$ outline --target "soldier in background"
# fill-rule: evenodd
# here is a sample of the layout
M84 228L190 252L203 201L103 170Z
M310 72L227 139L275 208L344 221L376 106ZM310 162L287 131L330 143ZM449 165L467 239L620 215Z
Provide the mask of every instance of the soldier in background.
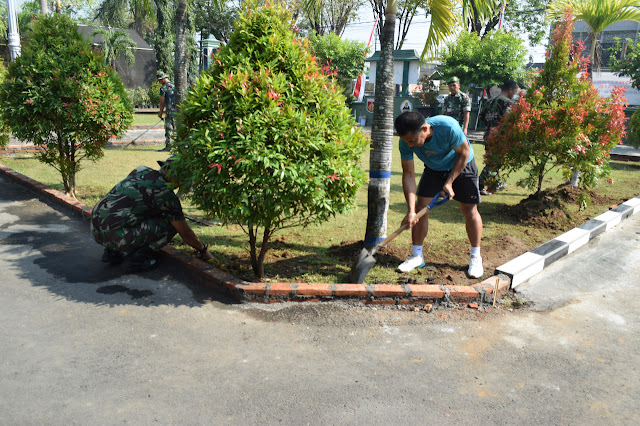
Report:
M96 242L106 247L101 261L113 264L120 264L127 258L129 262L127 268L128 272L142 272L150 270L157 266L158 251L172 240L177 233L181 236L184 242L194 248L203 259L213 259L207 245L201 242L185 220L180 201L168 183L175 180L168 175L171 158L166 161L158 161L161 168L157 171L145 166L139 166L120 182L93 208L90 226L91 233Z
M159 112L158 116L162 119L164 110L166 109L166 116L164 120L165 130L165 147L159 151L170 151L171 143L174 138L175 132L175 117L177 108L175 102L175 88L173 83L169 79L168 75L161 71L157 71L157 79L162 85L160 89L160 99Z
M460 83L458 77L455 76L450 78L447 82L450 94L445 98L442 111L442 115L450 116L457 120L464 134L467 135L471 109L471 101L470 96L460 90Z
M518 84L513 80L505 80L502 86L500 95L490 100L484 110L481 112L480 117L484 122L486 127L484 134L485 147L487 144L487 140L492 128L496 127L500 122L503 116L509 112L511 107L515 102L513 99L515 95L519 90ZM499 165L486 165L479 176L479 184L481 195L490 195L496 191L506 189L506 183L499 181Z

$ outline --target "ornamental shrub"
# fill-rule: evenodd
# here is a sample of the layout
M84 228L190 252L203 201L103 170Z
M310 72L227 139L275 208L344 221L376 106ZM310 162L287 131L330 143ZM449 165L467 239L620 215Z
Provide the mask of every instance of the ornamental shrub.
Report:
M621 141L625 133L624 124L626 119L624 114L625 102L622 89L614 88L610 98L602 98L592 84L586 69L590 59L581 56L584 47L582 43L572 44L573 17L567 12L553 31L553 49L545 63L544 68L534 79L530 89L492 131L487 139L486 162L491 165L498 165L505 175L525 167L529 175L517 184L538 192L542 190L543 178L551 169L560 168L567 179L575 169L581 172L580 185L582 189L581 204L585 206L588 199L585 191L594 186L599 178L610 176L609 150Z
M9 65L7 78L0 86L1 113L17 138L31 141L43 149L37 155L39 160L60 171L65 191L75 197L75 177L83 159L95 161L103 156L103 149L111 136L120 136L129 126L133 118L132 111L124 86L115 71L106 65L101 53L92 51L91 46L78 32L77 25L67 16L58 14L34 20L32 28L25 38L21 56Z
M627 142L632 145L636 149L640 147L640 108L633 113L633 114L630 120L629 127L629 133L627 137Z
M226 223L238 223L248 233L252 267L258 277L264 277L264 259L270 239L277 230L294 226L304 226L319 223L354 206L357 188L366 181L366 175L357 165L367 142L361 130L357 127L341 93L341 88L325 75L309 49L307 40L299 40L290 28L292 21L290 13L278 5L254 5L243 9L228 43L212 58L213 66L203 73L180 106L173 169L179 179L192 187L193 200L202 210Z
M156 80L149 88L148 91L148 97L151 104L155 106L159 106L160 102L160 89L162 85L161 83Z

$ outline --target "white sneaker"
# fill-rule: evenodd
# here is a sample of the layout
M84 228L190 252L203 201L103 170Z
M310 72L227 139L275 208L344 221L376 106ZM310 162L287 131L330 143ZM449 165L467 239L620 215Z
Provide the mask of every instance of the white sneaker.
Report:
M416 254L412 254L411 256L398 267L398 271L405 273L407 273L417 268L421 268L425 266L424 260L422 256Z
M471 278L481 278L484 272L483 268L482 259L480 255L470 255L468 274Z

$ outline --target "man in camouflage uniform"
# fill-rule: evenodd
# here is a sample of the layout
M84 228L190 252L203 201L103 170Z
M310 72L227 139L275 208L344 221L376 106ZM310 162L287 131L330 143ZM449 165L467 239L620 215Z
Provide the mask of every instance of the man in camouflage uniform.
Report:
M163 71L157 71L157 79L162 85L160 89L160 99L159 112L158 116L162 119L163 112L166 108L166 114L164 122L165 132L165 147L161 151L170 151L171 143L175 136L175 118L176 114L175 93L175 89L174 85Z
M492 128L496 127L500 122L503 116L508 113L515 101L513 99L515 95L519 90L518 84L513 80L506 80L502 85L500 95L492 99L488 103L480 114L480 118L484 121L486 128L484 134L485 147ZM499 190L506 189L506 184L499 181L499 165L485 166L479 177L479 184L481 195L490 195L494 192Z
M460 90L460 83L458 77L453 76L449 79L447 83L450 93L444 100L442 111L442 115L447 115L456 119L460 125L465 135L467 135L471 109L471 100L469 96Z
M93 208L90 226L91 234L97 242L106 248L101 261L113 264L122 263L127 255L130 261L128 267L129 272L137 272L149 270L157 265L157 251L170 242L177 233L206 260L214 257L207 251L207 245L201 242L186 222L179 199L167 183L174 180L167 175L170 160L158 162L162 168L158 171L145 166L139 166L120 182Z

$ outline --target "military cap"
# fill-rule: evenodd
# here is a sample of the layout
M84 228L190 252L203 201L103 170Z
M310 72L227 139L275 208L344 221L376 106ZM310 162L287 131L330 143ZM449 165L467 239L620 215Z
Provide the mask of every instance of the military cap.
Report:
M160 71L157 71L156 76L157 80L162 80L160 79L168 78L168 75L162 71L158 70Z
M165 160L158 160L157 162L161 168L165 166L166 165L168 165L175 160L175 156L171 155L173 156L171 156Z
M458 82L460 81L458 77L457 76L453 76L447 81L447 85L453 83Z

